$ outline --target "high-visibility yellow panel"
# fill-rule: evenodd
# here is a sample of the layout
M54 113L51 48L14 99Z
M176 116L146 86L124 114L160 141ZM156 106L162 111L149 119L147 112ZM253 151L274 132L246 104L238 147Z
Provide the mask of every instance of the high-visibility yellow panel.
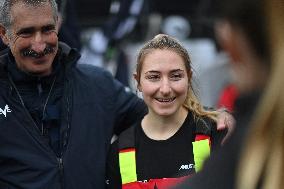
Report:
M136 166L136 164L135 151L130 151L126 152L120 152L119 155L119 160L120 170L122 182L122 184L124 184L137 181Z
M208 156L209 158L210 152L210 148L209 141L210 140L206 139L204 140L203 140L192 142L193 147L193 151L195 164L195 168L196 172L200 171L203 165L204 161Z

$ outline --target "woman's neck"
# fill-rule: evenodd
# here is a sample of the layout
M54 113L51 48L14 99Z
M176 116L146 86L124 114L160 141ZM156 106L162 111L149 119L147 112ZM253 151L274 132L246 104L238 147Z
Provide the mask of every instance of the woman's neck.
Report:
M179 129L182 125L187 117L188 111L186 108L182 107L174 114L170 116L160 116L150 111L149 112L144 118L142 121L141 125L144 132L148 137L154 140L166 140L173 136Z

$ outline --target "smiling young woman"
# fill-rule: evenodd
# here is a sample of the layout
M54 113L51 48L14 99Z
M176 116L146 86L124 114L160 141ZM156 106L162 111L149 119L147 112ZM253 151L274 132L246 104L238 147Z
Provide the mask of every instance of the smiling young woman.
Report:
M188 176L199 171L205 158L209 155L210 149L214 149L220 145L223 133L217 132L215 120L217 119L218 112L205 110L195 96L192 88L191 81L192 71L190 58L185 48L175 39L167 35L160 34L156 36L142 47L138 55L136 73L133 75L137 82L137 89L142 92L143 98L148 107L148 114L134 127L123 132L112 146L109 156L107 175L108 182L108 188L155 188L166 188L181 181Z

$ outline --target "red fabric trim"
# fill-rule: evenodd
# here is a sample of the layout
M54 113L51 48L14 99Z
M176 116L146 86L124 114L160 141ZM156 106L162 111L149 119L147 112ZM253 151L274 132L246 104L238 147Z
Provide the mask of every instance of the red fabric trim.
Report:
M169 189L179 184L192 175L188 175L190 176L186 176L177 178L171 178L155 179L151 179L147 182L135 182L124 184L122 187L122 189L155 189L155 184L158 189Z
M195 141L205 140L208 139L209 140L209 144L211 147L211 141L210 136L206 135L198 134L195 136Z
M121 150L120 149L119 153L122 153L135 151L135 148L129 148Z
M195 141L205 140L206 139L210 140L210 136L206 135L197 134L195 138Z

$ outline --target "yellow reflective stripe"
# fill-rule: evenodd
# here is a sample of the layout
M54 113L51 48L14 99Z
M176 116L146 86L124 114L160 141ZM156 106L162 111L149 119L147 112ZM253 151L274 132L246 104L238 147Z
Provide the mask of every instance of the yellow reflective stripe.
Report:
M122 184L124 184L137 181L136 169L136 165L135 150L134 151L120 152L119 153L119 161L120 171L122 182Z
M210 148L209 141L210 140L206 139L204 140L203 140L192 142L193 148L194 160L195 164L195 168L196 172L200 171L203 165L204 160L208 157L209 157L210 153Z

